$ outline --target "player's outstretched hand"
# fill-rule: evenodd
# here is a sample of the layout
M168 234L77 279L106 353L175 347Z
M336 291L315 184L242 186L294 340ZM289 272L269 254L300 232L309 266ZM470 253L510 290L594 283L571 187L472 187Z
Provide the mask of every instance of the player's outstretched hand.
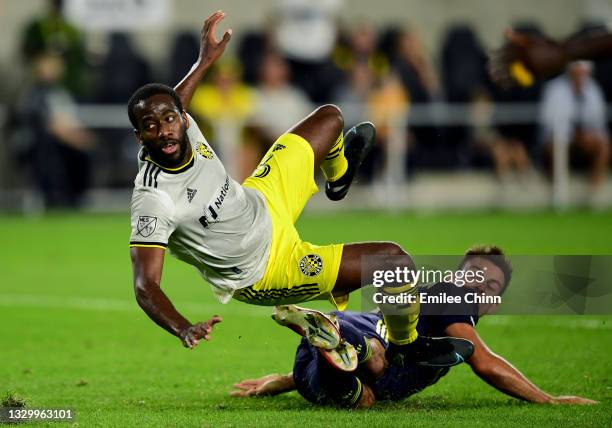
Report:
M496 83L504 87L509 87L521 84L528 86L524 81L530 79L529 74L539 78L548 78L561 72L568 62L569 58L563 45L547 37L523 34L510 29L505 32L507 43L501 48L491 53L489 60L489 71L492 78Z
M234 390L230 392L230 396L237 397L264 396L276 395L286 391L288 386L286 376L278 374L272 374L256 379L247 379L235 384L234 385Z
M597 404L600 402L593 400L577 396L560 396L553 398L552 404L562 404L585 405L590 405Z
M201 64L210 65L216 61L223 53L227 44L231 38L232 30L228 29L224 34L220 42L215 36L217 25L225 16L225 13L221 11L217 11L207 18L204 23L201 33L201 41L199 57L199 61Z
M209 320L204 322L199 322L187 328L180 332L180 338L184 346L191 349L198 345L199 341L203 339L207 341L210 340L210 335L213 329L214 325L221 322L222 318L216 315Z

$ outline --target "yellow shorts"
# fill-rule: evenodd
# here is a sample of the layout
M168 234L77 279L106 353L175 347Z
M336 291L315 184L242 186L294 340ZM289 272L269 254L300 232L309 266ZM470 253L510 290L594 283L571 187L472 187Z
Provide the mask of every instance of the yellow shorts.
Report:
M268 151L252 176L246 179L243 185L258 190L264 195L272 222L272 240L269 260L263 278L252 286L238 290L234 294L235 299L249 303L261 305L273 305L297 303L318 299L329 299L335 304L331 294L336 281L342 256L343 244L317 246L301 240L294 224L311 196L318 191L314 178L314 153L309 143L300 136L288 133L281 136Z

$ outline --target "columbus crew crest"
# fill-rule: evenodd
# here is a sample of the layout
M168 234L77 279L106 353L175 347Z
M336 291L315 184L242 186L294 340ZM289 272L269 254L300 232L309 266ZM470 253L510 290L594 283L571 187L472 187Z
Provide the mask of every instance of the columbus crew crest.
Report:
M203 143L199 142L196 146L196 150L199 154L208 159L213 159L214 155L211 149Z
M316 254L310 254L305 256L300 260L299 265L301 271L304 275L312 277L317 275L321 272L323 264L322 260L320 256Z

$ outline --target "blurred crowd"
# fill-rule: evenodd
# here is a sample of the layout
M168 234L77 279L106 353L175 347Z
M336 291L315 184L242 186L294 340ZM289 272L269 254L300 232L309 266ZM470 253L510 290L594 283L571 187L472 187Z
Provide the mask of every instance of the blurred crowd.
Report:
M406 177L422 169L493 169L500 181L528 178L537 171L548 172L552 167L552 143L555 139L569 145L571 166L587 173L594 190L604 182L610 161L609 125L606 104L612 101L612 61L572 63L563 75L547 82L535 82L532 86L503 90L492 84L487 73L487 53L473 27L459 23L448 28L437 51L425 51L416 29L398 26L379 28L365 20L345 27L340 24L340 0L283 1L274 19L265 28L234 34L233 47L205 78L195 95L190 110L213 145L225 139L220 136L229 123L238 149L236 179L247 177L275 138L321 103L336 103L342 108L347 127L366 119L376 124L378 143L362 170L361 182L376 181L385 170L386 152L394 125L403 128ZM8 138L14 162L29 167L31 183L41 191L48 206L78 206L91 183L105 187L129 187L134 175L136 145L130 128L87 129L79 120L79 104L125 104L135 88L154 80L174 86L187 72L199 54L199 33L191 30L175 34L162 67L154 66L135 46L130 34L119 33L108 36L108 49L104 55L93 55L86 50L85 35L63 18L60 1L54 0L45 14L34 19L23 31L22 54L29 76L9 107ZM535 113L512 124L512 120L498 121L496 112L502 103L533 104ZM445 120L439 109L440 102L460 107L457 120ZM536 23L516 24L517 31L541 33ZM602 31L602 27L585 23L581 32Z

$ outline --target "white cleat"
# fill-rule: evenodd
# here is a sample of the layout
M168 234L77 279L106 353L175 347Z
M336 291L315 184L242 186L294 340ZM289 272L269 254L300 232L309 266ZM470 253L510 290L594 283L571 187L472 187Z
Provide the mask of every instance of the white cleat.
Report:
M291 329L302 336L307 338L311 345L323 350L333 350L338 347L341 341L339 329L330 317L319 311L303 308L293 305L283 305L274 307L272 318L279 324L287 327Z
M332 350L319 349L319 351L324 358L333 366L338 369L343 371L350 372L354 371L358 365L358 355L356 350L353 345L343 340L342 340L338 347Z

